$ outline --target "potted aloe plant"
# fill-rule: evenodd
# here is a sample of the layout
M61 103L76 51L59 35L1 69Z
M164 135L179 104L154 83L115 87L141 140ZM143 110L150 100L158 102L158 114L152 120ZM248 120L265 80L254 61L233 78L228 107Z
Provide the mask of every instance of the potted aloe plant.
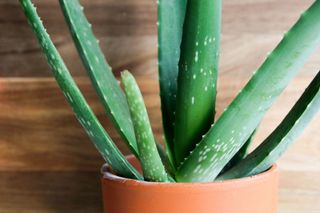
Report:
M153 134L144 102L134 77L127 71L121 73L122 88L118 83L100 48L78 0L60 0L62 10L80 56L108 116L134 155L126 158L115 145L90 108L73 79L46 31L31 0L19 0L31 27L37 37L58 84L79 121L108 165L103 168L102 188L104 196L105 212L199 212L203 213L212 212L228 213L233 212L250 212L269 213L276 212L277 194L277 169L274 163L294 141L320 108L320 73L318 73L299 99L280 124L259 146L250 153L248 151L255 132L264 115L307 59L320 45L320 0L315 1L301 16L295 25L287 32L274 50L269 54L264 62L219 118L214 118L215 113L216 91L220 45L221 13L221 0L162 0L158 1L159 80L165 149L157 143Z

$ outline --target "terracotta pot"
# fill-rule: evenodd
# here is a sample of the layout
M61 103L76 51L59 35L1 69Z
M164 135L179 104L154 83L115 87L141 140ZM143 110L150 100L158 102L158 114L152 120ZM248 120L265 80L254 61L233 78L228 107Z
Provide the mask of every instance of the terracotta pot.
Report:
M138 181L117 176L108 171L103 171L102 184L103 200L105 213L204 213L277 213L277 200L278 176L277 167L273 166L270 170L258 175L250 177L219 182L203 183L159 183ZM139 170L139 162L131 156L127 159Z

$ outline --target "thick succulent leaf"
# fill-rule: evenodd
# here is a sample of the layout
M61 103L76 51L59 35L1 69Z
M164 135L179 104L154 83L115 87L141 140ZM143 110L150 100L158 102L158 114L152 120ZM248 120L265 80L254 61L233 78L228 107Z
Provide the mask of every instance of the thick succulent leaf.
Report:
M186 6L186 0L158 0L158 52L159 74L161 105L164 132L167 152L171 162L172 162L173 139L174 129L174 115L176 103L177 83L178 69L178 65L180 54L180 48L183 24Z
M249 149L253 141L256 130L255 130L251 136L249 138L244 144L241 148L232 158L222 170L220 173L221 174L225 173L227 171L238 163L242 160L248 155Z
M109 117L122 137L129 147L132 152L138 157L138 151L136 141L128 107L125 96L112 72L111 68L107 62L97 40L92 31L91 26L83 13L83 9L78 0L60 0L60 4L74 41L83 62L99 97L104 106Z
M320 109L320 71L303 94L278 127L251 153L247 157L225 173L218 177L219 180L244 177L260 173L270 168L275 161L280 157L295 140Z
M305 12L301 16L297 23L285 34L283 39L258 70L242 90L232 102L190 155L177 172L176 177L178 181L193 182L204 182L214 180L223 168L238 151L251 135L261 121L265 113L270 107L295 75L300 67L304 64L306 60L320 45L320 1L315 1L313 5Z
M157 140L155 139L158 151L163 164L164 164L166 170L168 174L168 177L170 178L169 176L174 176L175 171L173 166L163 146L157 142ZM171 180L170 182L172 182Z
M179 165L201 139L203 135L209 130L213 122L215 111L216 89L219 56L221 17L221 0L189 0L187 4L187 10L183 30L183 34L181 46L181 54L179 64L178 86L177 101L177 106L175 115L174 154L176 162Z
M152 130L147 112L142 95L136 82L133 76L127 71L121 72L122 81L127 99L133 123L139 151L140 155L140 160L143 172L145 179L150 181L165 182L169 181L165 169L162 163L159 153L158 153L156 144Z
M29 22L37 37L54 75L62 91L73 110L77 118L89 136L96 147L103 157L116 173L124 177L139 179L143 179L143 177L132 167L112 141L108 134L105 131L88 105L76 84L70 74L62 59L46 31L36 11L36 9L30 0L20 0L21 5Z

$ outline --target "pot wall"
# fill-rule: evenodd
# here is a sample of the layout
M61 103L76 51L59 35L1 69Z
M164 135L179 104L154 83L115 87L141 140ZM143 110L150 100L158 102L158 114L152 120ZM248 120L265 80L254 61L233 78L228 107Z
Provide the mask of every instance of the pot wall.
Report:
M104 209L104 213L176 213L180 212L187 213L277 213L278 173L275 165L271 169L261 174L251 177L233 180L219 182L205 183L153 183L133 180L119 177L114 175L109 172L104 172L102 179L102 186ZM134 157L128 157L129 161L135 166L139 168L138 162Z

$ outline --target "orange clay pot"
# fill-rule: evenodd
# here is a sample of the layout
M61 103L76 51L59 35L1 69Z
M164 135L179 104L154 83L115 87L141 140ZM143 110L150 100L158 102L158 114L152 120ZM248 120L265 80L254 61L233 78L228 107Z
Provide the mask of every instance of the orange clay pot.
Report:
M277 167L274 166L269 170L256 176L219 182L201 183L159 183L139 181L120 177L113 174L105 169L103 169L102 186L104 209L104 213L277 213L277 200L278 176ZM127 159L139 170L139 162L131 156Z

